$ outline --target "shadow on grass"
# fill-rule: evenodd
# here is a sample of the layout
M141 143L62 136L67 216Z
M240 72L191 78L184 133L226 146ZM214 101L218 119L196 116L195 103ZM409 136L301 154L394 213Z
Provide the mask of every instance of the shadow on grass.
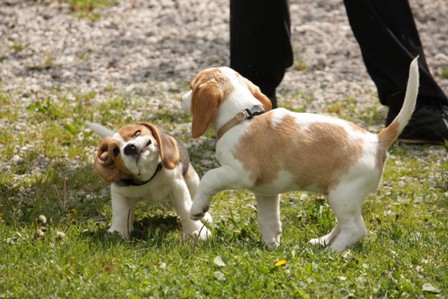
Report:
M180 230L176 216L153 215L155 216L146 216L141 219L134 221L134 230L132 231L130 240L124 240L117 232L111 233L108 230L110 225L98 222L96 226L84 229L81 235L87 238L90 238L92 242L109 243L143 241L150 241L151 243L160 244L170 235L177 231L180 235ZM110 222L109 218L106 222Z
M19 225L34 222L39 215L44 215L54 224L65 222L70 218L77 220L83 220L96 217L102 213L105 198L103 190L105 186L91 171L91 165L84 165L71 170L69 165L60 165L55 165L49 166L41 173L26 174L27 177L19 181L14 179L15 174L9 179L5 176L0 182L0 207L1 217L7 225Z

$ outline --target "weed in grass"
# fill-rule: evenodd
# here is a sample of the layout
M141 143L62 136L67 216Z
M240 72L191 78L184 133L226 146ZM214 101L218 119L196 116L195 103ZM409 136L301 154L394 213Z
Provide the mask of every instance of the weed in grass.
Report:
M28 70L33 71L44 71L48 70L52 68L54 64L54 59L51 55L47 55L41 64L37 64L29 66L28 69Z
M107 7L114 5L116 2L116 0L67 0L70 5L71 10L79 16L84 18L88 18L92 20L99 20L102 15L94 10Z
M331 103L326 106L325 111L326 113L340 115L344 115L344 118L349 119L347 118L352 118L348 115L354 113L357 102L357 100L353 97L348 96L342 99L338 99Z
M294 69L300 71L307 71L308 69L308 67L304 59L301 58L301 53L305 52L304 49L295 48L293 49L295 60L294 58L293 67Z
M311 103L314 98L314 94L310 93L298 91L294 93L293 93L286 98L282 99L282 106L285 108L295 112L306 112L309 104ZM297 104L300 103L300 106Z
M302 71L307 71L308 69L308 67L304 60L303 60L299 58L297 59L296 60L295 58L293 67L295 70Z
M377 125L379 125L383 126L385 122L386 116L386 110L384 109L378 109L378 107L365 107L358 115L360 121L360 125L366 127Z
M15 54L22 52L24 49L25 51L26 45L20 42L15 42L11 44L10 48L13 52Z
M82 61L85 61L90 59L91 53L89 52L85 52L80 54L79 54L75 57L78 59Z
M39 98L35 93L36 99L33 103L28 106L27 105L27 110L42 114L54 120L55 119L59 118L61 114L61 112L56 106L52 104L52 101L50 97L47 97L44 99Z
M444 79L448 79L448 69L442 69L440 72L440 76Z

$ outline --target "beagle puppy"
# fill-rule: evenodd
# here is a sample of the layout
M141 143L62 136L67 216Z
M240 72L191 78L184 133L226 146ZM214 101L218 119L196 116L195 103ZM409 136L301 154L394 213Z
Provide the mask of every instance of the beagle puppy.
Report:
M307 113L296 113L280 108L269 111L272 107L269 99L260 92L259 88L233 70L227 67L211 68L200 72L191 82L191 90L182 96L182 109L192 115L192 138L202 136L209 128L217 134L216 157L222 167L208 171L201 180L191 210L191 219L200 219L209 209L211 198L220 190L245 188L254 192L257 203L257 220L265 243L270 249L280 244L281 225L279 205L280 193L296 190L302 190L326 194L337 219L337 223L333 230L327 235L311 240L311 244L319 244L341 252L366 236L367 231L362 219L361 206L366 196L377 189L381 180L386 159L388 147L392 145L408 122L414 110L419 84L417 58L410 64L410 72L403 107L395 120L378 134L373 134L349 122L333 117Z
M189 160L187 151L183 144L172 136L160 130L153 124L146 122L139 122L127 125L120 129L116 133L96 123L88 123L89 127L96 133L104 138L94 159L93 171L111 184L112 214L112 223L109 231L119 233L123 238L128 239L133 228L134 208L138 201L145 199L157 204L169 199L176 209L184 232L189 235L197 235L201 239L207 239L212 233L199 221L190 219L189 215L193 196L194 198L199 182L199 177ZM212 220L209 214L203 219L209 224Z

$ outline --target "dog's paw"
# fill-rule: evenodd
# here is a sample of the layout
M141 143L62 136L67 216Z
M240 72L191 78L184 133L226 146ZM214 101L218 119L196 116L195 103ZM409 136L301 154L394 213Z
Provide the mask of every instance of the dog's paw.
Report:
M208 228L204 225L198 230L194 231L191 235L196 236L201 240L205 240L211 237L212 235L212 234Z
M203 219L206 213L209 209L209 207L207 206L203 207L199 207L193 204L193 206L191 209L190 214L190 218L193 220L198 220Z
M319 238L315 238L310 240L309 243L310 243L314 246L318 246L327 247L329 245L326 240L325 238L321 237Z
M201 220L202 223L207 224L213 224L213 219L209 213L207 212L206 212Z
M277 248L280 244L281 243L274 241L276 242L265 243L267 244L265 244L267 248L271 250Z
M128 240L130 236L130 232L129 232L126 230L122 230L116 229L112 227L110 229L109 227L108 233L114 234L115 233L119 234L123 239Z
M273 249L277 248L280 244L280 234L276 236L271 238L265 239L264 240L265 246L269 249Z

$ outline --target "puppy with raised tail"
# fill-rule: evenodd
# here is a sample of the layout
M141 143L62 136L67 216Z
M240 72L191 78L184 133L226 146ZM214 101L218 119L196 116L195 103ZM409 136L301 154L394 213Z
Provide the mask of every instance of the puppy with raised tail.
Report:
M395 120L378 134L373 134L349 122L334 117L305 113L295 113L282 108L271 110L270 100L260 92L259 88L230 68L224 67L206 69L198 74L191 82L191 90L182 96L182 106L185 112L192 114L192 138L202 136L208 129L215 131L218 139L216 146L216 157L222 166L208 171L201 180L191 211L191 219L201 219L209 209L211 198L221 190L246 188L254 192L257 203L257 218L264 242L270 248L278 246L280 242L281 226L279 206L281 193L296 190L312 191L326 194L337 219L337 224L329 234L312 240L309 242L342 251L351 246L364 237L367 232L361 212L361 206L366 196L377 189L382 177L388 149L396 140L410 119L415 107L419 84L418 62L416 57L411 64L406 93L403 106Z
M88 123L89 127L96 133L104 138L95 157L93 171L111 184L112 214L112 222L109 232L117 231L123 238L128 239L132 230L134 217L133 212L136 204L141 200L148 200L154 203L158 203L170 200L175 207L184 232L189 235L196 235L201 239L206 239L212 234L199 220L191 220L189 215L193 196L194 198L199 182L199 177L190 162L188 154L183 144L172 136L160 130L153 124L146 122L139 122L127 125L115 132L96 123ZM212 220L208 213L204 219L209 224Z

